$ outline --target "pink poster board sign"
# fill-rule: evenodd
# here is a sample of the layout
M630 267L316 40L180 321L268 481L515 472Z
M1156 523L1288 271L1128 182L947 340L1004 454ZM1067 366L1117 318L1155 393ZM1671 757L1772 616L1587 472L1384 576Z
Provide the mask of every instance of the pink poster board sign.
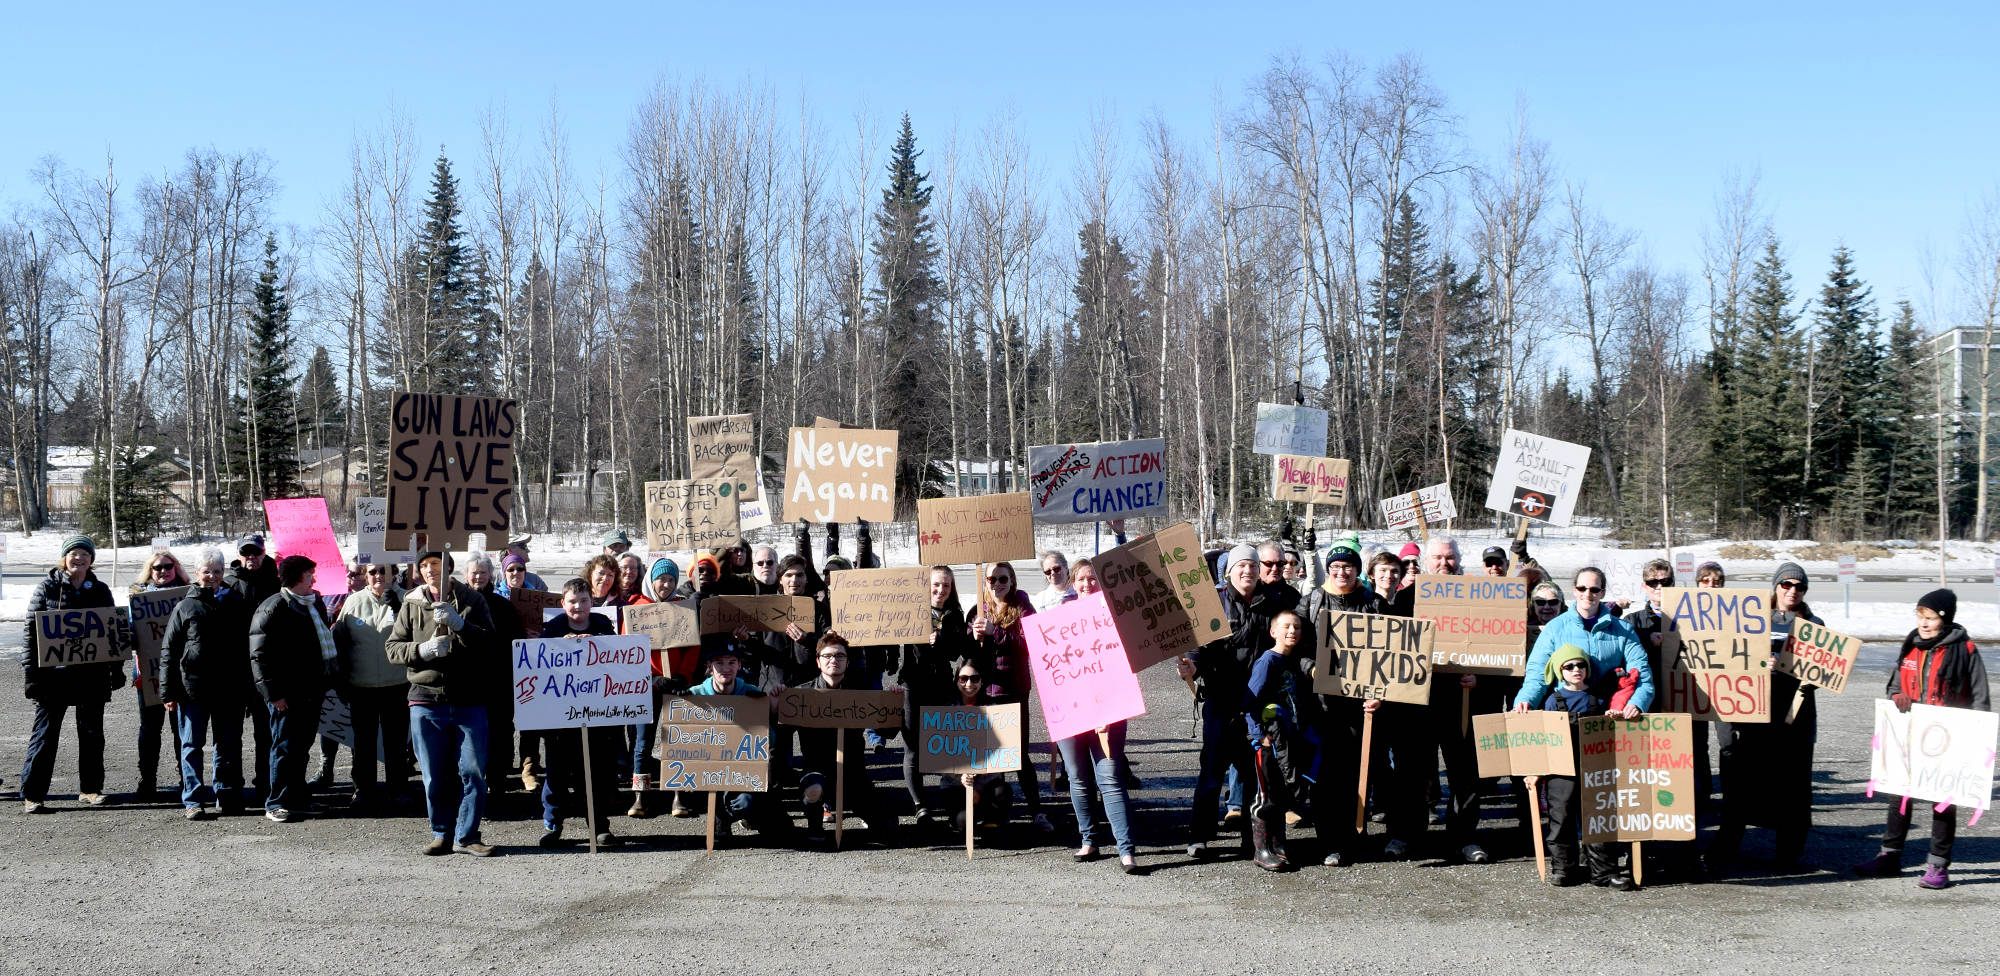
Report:
M1145 705L1102 591L1024 618L1022 624L1028 648L1034 685L1039 697L1051 740L1065 739L1117 721L1144 714Z
M325 597L348 593L344 558L331 525L326 502L323 497L267 500L263 503L271 533L266 552L274 559L296 554L306 556L316 564L315 591Z

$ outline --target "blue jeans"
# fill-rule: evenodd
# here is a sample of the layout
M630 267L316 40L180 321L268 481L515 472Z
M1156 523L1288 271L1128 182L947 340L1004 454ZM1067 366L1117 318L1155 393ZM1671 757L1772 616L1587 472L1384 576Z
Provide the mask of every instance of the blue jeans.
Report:
M269 717L270 739L270 785L265 805L267 811L280 809L302 811L311 803L311 792L307 783L306 768L312 743L318 738L318 726L323 694L299 694L288 700L286 709L280 710L269 705L262 705Z
M242 710L240 706L226 706L210 709L190 701L178 702L174 712L178 737L182 801L185 807L197 808L212 800L220 806L223 791L235 792L241 789ZM203 750L212 726L215 746L212 777L208 785L202 782Z
M1109 750L1094 731L1058 741L1056 745L1069 772L1069 792L1080 835L1079 846L1093 845L1095 832L1090 797L1094 791L1101 799L1117 849L1121 855L1136 855L1136 847L1131 836L1127 795L1123 780L1126 763L1124 753L1126 722L1120 721L1109 724L1103 739L1108 740ZM1094 777L1086 777L1086 767L1094 771ZM1089 781L1095 779L1094 789Z
M1250 753L1243 734L1240 704L1241 690L1222 695L1230 704L1210 697L1202 702L1202 742L1200 754L1200 770L1193 795L1190 834L1190 842L1203 843L1213 840L1216 828L1216 811L1223 792L1225 775L1233 772L1238 784L1231 790L1232 802L1240 804L1242 782L1254 780Z
M137 741L138 761L138 781L143 793L145 787L156 784L162 734L163 729L173 728L177 750L179 741L178 722L169 724L166 720L166 711L163 704L146 705L139 675L131 674L134 696L139 705L140 715L140 728Z
M64 715L71 707L75 707L78 744L79 793L102 793L104 777L104 701L90 701L78 703L44 702L38 699L20 782L20 794L25 801L45 802L54 772Z
M485 774L488 728L486 710L483 706L410 704L411 729L423 782L432 833L435 838L450 837L460 844L478 842L487 792ZM455 757L457 776L455 788L448 774ZM456 822L448 815L456 800Z

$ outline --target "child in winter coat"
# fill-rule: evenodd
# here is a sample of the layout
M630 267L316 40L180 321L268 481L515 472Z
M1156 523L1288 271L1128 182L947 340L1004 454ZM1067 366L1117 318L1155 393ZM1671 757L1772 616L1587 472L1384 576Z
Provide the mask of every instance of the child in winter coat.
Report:
M1306 730L1316 726L1303 711L1314 703L1296 655L1304 636L1304 622L1296 611L1287 610L1276 613L1269 628L1275 647L1262 653L1253 664L1243 701L1246 728L1258 766L1259 794L1253 808L1253 861L1268 870L1280 870L1290 864L1283 848L1287 811L1297 810L1310 788L1303 771L1310 768Z
M1950 589L1937 589L1920 598L1917 605L1918 626L1903 640L1898 666L1892 671L1885 691L1900 710L1907 712L1913 703L1991 711L1987 676L1977 649L1962 626L1955 624L1956 596ZM1901 872L1905 841L1911 822L1908 797L1891 797L1880 853L1853 869L1862 876L1891 876ZM1919 885L1927 889L1941 889L1951 885L1948 872L1957 825L1957 806L1933 807L1930 852Z
M1547 842L1551 864L1549 883L1559 887L1576 884L1581 816L1581 797L1576 776L1545 775L1540 779L1547 788L1549 827ZM1593 661L1583 649L1572 644L1562 644L1550 655L1546 677L1550 691L1542 703L1542 710L1567 712L1572 719L1605 714L1607 702L1593 690ZM1615 844L1581 844L1582 860L1593 884L1629 891L1637 886L1628 875L1617 872ZM1617 677L1624 697L1630 698L1630 686L1636 688L1637 675L1621 670Z

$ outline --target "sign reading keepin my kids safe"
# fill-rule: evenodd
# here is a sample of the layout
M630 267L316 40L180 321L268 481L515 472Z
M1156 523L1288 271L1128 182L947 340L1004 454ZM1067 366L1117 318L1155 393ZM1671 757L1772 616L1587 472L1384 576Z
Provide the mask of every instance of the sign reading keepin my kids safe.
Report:
M1525 674L1527 622L1527 581L1513 577L1419 574L1415 579L1414 617L1436 623L1432 665L1440 672L1519 676Z
M138 684L145 703L150 706L160 704L159 665L164 648L168 620L173 610L194 587L182 586L133 593L130 598L129 610L140 677Z
M1316 457L1288 454L1273 455L1272 499L1278 501L1342 507L1346 506L1350 464L1347 459Z
M1030 486L1033 518L1047 523L1080 523L1126 518L1166 515L1166 479L1163 438L1122 441L1031 446L1029 450Z
M1695 839L1694 782L1692 754L1692 718L1685 714L1656 713L1628 721L1602 716L1578 717L1575 730L1581 757L1581 843Z
M1940 804L1954 804L1982 811L1990 808L1993 789L1996 741L2000 741L2000 713L1914 703L1907 713L1899 711L1891 700L1875 700L1875 732L1871 746L1869 796L1882 792Z
M933 631L929 591L930 571L922 566L901 568L841 570L828 578L831 629L845 637L850 647L881 646L928 642Z
M652 723L654 715L652 693L649 638L642 636L596 636L584 638L525 639L513 642L514 715L516 728L530 730Z
M1008 772L1020 769L1022 764L1022 703L976 706L922 706L920 711L916 742L919 772L926 774L950 774Z
M663 699L656 741L661 773L659 789L701 792L768 792L770 779L770 703L767 699L738 696L673 696Z
M1103 593L1098 592L1023 618L1021 625L1026 637L1034 686L1040 700L1051 741L1056 741L1145 713L1145 705Z
M1472 716L1471 723L1474 735L1479 777L1484 778L1510 776L1575 775L1575 760L1570 715L1566 712L1533 710L1523 713L1505 712Z
M315 593L329 597L349 593L344 571L345 561L331 523L326 501L320 497L272 499L263 502L270 531L269 548L274 556L303 555L315 563Z
M740 535L736 480L730 479L709 480L690 479L684 480L646 482L643 489L647 547L656 552L674 550L722 549L733 545Z
M1133 672L1192 651L1226 633L1227 621L1213 579L1206 566L1191 523L1182 522L1099 554L1091 559Z
M1340 612L1322 614L1318 623L1319 659L1314 677L1314 691L1322 694L1425 705L1429 700L1436 626L1432 621L1394 616Z
M1441 522L1456 518L1457 514L1449 483L1440 483L1411 492L1386 498L1379 502L1384 521L1392 529L1414 528L1420 525Z
M1659 657L1666 675L1655 680L1665 688L1660 707L1670 712L1687 712L1697 720L1754 723L1769 723L1771 654L1768 592L1749 588L1698 588L1674 587L1662 593L1663 638Z
M1253 453L1268 454L1321 455L1328 449L1329 412L1321 409L1259 402L1253 440Z
M784 504L788 517L816 523L893 522L897 472L898 431L814 426L790 428L785 476Z
M132 651L122 636L123 611L114 607L93 607L32 612L30 616L36 641L36 666L46 668L129 660Z
M728 481L732 486L732 494L742 502L760 498L760 485L757 477L753 414L688 417L690 467L689 478L693 480Z
M1509 429L1505 433L1484 507L1560 526L1569 526L1577 497L1584 481L1590 454L1588 447Z
M1834 693L1843 693L1861 644L1860 640L1802 618L1795 618L1789 638L1772 666L1779 672L1793 676L1803 684L1824 688Z
M989 495L922 499L917 502L919 561L926 565L968 565L1004 561L1033 559L1037 554L1033 534L1033 521L1029 492L1019 492Z
M464 549L470 532L486 532L490 538L504 538L510 526L514 464L513 439L518 421L515 400L398 392L392 402L388 481L388 547L399 551L413 549L412 535L423 535L426 547Z

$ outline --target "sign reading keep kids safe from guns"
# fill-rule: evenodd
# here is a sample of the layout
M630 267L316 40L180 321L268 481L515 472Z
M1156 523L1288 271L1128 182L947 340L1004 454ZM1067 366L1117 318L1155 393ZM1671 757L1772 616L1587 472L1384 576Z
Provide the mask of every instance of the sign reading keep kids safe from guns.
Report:
M1049 523L1078 523L1167 514L1164 438L1124 441L1034 446L1029 449L1030 490L1034 519Z

